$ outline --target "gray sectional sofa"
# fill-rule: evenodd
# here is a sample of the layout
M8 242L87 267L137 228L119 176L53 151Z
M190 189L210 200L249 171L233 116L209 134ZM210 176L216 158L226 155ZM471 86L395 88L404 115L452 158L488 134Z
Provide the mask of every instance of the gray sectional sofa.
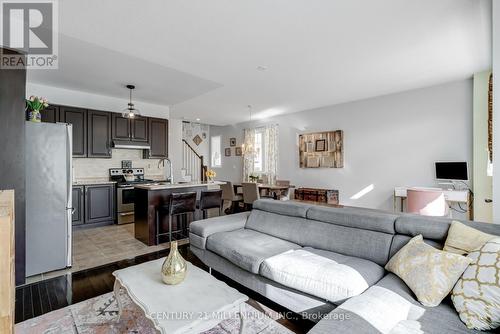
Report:
M436 307L425 307L420 304L405 283L396 276L384 270L385 263L413 237L422 234L426 242L438 248L444 243L451 220L449 219L390 213L360 208L332 208L287 201L259 200L254 203L252 211L193 222L190 226L190 250L208 266L290 310L318 323L309 333L474 333L461 322L449 298ZM333 260L343 268L360 275L366 284L366 289L359 294L343 299L326 298L316 291L312 294L298 288L282 285L276 281L267 269L269 259L283 253L299 250ZM500 225L468 222L469 226L494 235L500 235Z

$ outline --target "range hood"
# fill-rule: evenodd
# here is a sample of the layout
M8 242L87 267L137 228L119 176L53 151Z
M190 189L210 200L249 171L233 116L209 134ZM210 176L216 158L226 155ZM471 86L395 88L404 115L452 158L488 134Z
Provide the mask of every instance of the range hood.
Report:
M114 141L113 142L113 147L117 149L138 149L142 150L145 149L149 149L151 148L149 144L145 142L140 142L124 141L116 140Z

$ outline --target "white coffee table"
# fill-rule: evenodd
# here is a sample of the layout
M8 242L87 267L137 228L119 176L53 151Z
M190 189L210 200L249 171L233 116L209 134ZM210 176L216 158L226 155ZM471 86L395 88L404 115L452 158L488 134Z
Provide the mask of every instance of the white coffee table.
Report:
M244 303L248 300L247 296L240 293L235 289L230 287L225 283L216 279L211 275L188 262L188 266L186 278L183 282L177 285L167 285L163 283L160 272L164 259L163 258L112 272L116 279L115 282L114 291L121 315L122 307L119 296L120 289L124 289L134 303L144 311L146 317L151 320L157 330L161 333L199 333L211 329L225 319L239 315L242 322L241 328L244 328L243 319L239 312Z

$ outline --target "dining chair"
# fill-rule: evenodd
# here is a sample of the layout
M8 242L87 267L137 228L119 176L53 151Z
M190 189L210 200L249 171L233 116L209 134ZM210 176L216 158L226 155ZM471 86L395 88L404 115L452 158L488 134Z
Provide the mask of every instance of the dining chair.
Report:
M258 184L253 182L244 182L242 183L243 195L243 201L246 210L251 210L254 201L260 199L260 196Z
M258 180L258 183L266 185L270 183L269 180L269 178L267 174L261 174ZM259 189L259 193L261 196L268 197L270 196L268 189Z
M279 199L282 200L289 200L290 197L289 196L290 189L288 188L285 190L280 190L279 193ZM289 187L290 185L290 180L276 180L276 185L279 186Z
M238 207L239 207L239 203L243 201L243 196L241 195L235 194L235 189L234 191L233 183L229 181L225 181L225 183L221 185L222 193L222 200L230 202L230 206L227 213L235 213Z
M427 216L449 216L449 207L444 195L443 191L439 189L412 188L407 190L407 212Z

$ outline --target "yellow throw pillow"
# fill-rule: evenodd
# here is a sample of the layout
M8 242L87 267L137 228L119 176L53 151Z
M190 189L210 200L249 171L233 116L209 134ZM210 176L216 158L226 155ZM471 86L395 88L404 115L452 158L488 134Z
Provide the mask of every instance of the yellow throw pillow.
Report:
M448 234L443 250L445 251L462 255L466 255L472 251L484 245L488 241L496 236L485 233L461 223L457 221L453 221L449 229Z
M424 242L421 234L412 239L391 258L385 267L388 271L392 272L402 279L413 292L416 296L419 302L425 306L433 307L439 305L444 298L449 294L453 287L467 267L472 261L471 259L460 255L438 250Z
M475 263L469 265L453 289L451 298L461 320L466 324L469 329L486 330L497 329L500 325L500 237L495 237L468 255Z

